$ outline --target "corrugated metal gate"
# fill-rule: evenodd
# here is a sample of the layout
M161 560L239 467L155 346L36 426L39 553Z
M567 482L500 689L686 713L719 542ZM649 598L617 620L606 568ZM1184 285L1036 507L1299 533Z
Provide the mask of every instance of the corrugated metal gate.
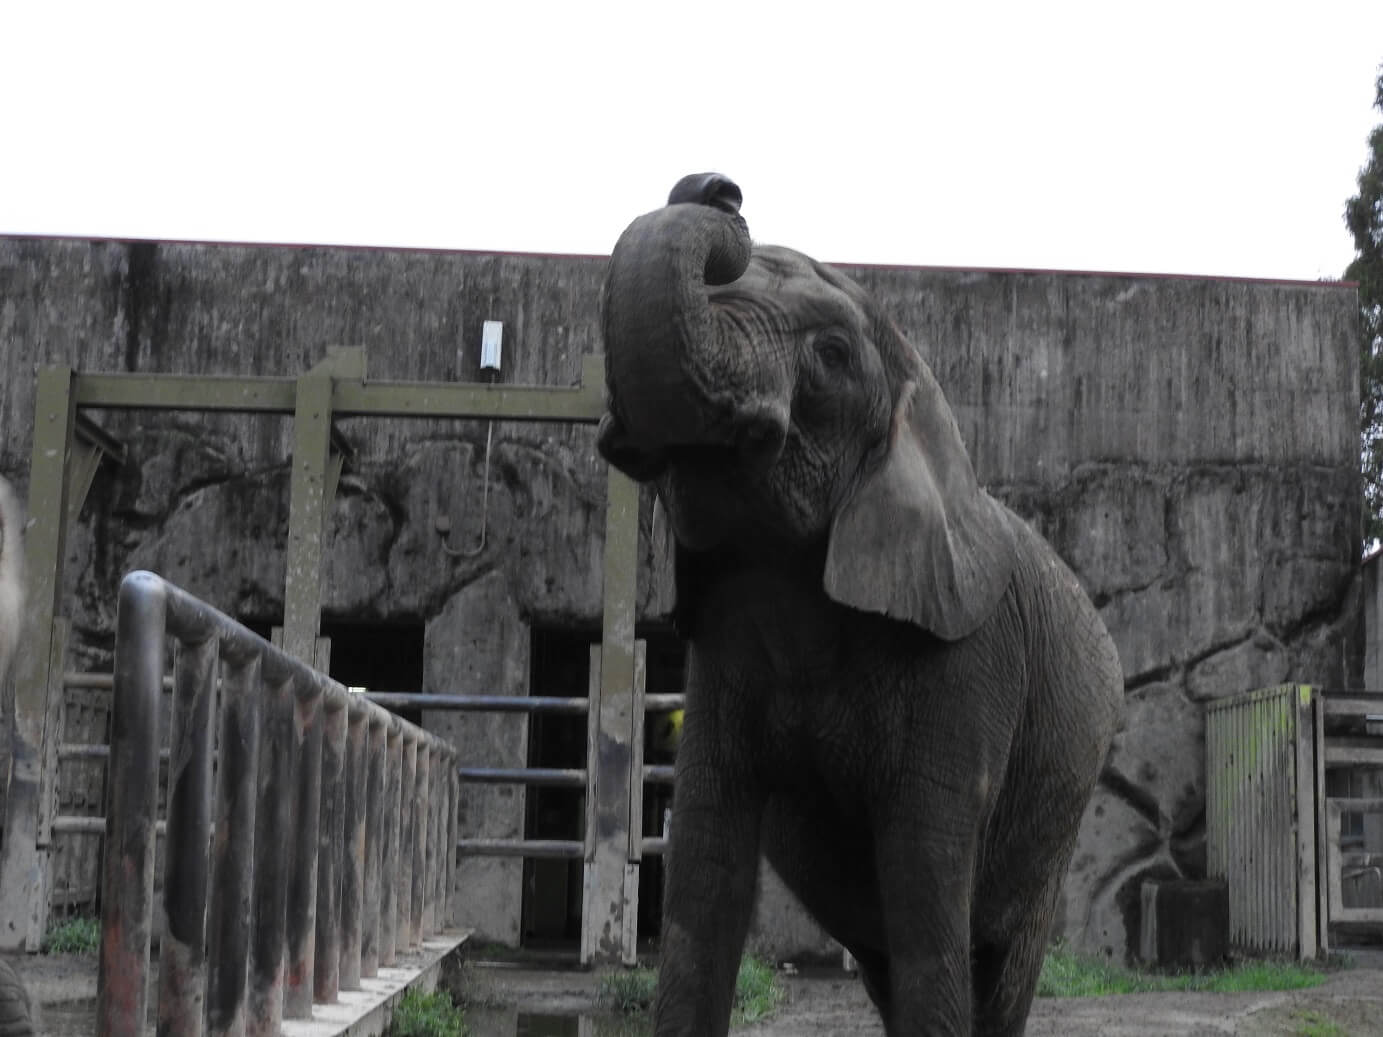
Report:
M1329 795L1329 782L1362 769L1377 774L1383 763L1383 693L1328 692L1305 685L1282 685L1231 696L1208 705L1206 714L1207 816L1207 863L1210 876L1227 880L1230 900L1230 943L1244 952L1314 956L1329 949L1332 926L1383 932L1383 906L1361 902L1350 882L1379 855L1359 834L1379 827L1364 821L1383 814L1383 798Z
M1315 823L1316 777L1312 691L1309 686L1285 685L1237 695L1210 703L1206 712L1207 822L1207 866L1211 877L1227 879L1230 901L1230 945L1257 952L1315 956L1320 945L1316 873L1318 852Z

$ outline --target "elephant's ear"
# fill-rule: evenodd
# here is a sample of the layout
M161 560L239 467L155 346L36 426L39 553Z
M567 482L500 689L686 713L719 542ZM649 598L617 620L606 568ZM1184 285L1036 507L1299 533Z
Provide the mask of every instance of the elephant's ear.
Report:
M894 413L889 445L882 463L866 475L836 516L831 531L824 583L828 596L842 604L913 623L944 639L957 641L977 629L995 608L1010 582L1016 558L1015 536L1006 510L979 486L953 416L937 383L924 366L904 387Z

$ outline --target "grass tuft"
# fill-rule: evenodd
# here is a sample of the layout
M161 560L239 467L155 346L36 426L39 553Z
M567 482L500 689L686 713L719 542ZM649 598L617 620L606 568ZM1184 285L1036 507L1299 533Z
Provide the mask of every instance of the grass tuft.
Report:
M101 934L101 925L98 918L74 917L51 925L44 937L41 946L42 952L46 954L95 954L99 949Z
M772 966L752 956L747 955L741 960L737 977L733 1024L740 1025L755 1022L771 1015L783 998L783 993ZM608 973L601 977L598 995L603 1004L624 1013L647 1012L652 1006L657 986L657 971L652 969L641 968Z
M742 959L738 970L735 1004L732 1020L735 1025L743 1025L761 1020L772 1014L783 998L783 992L777 980L777 973L771 965L747 954Z
M1117 994L1171 992L1205 992L1222 993L1297 990L1313 987L1325 982L1328 974L1319 967L1290 962L1251 960L1220 969L1192 973L1162 974L1135 971L1102 959L1079 955L1058 946L1047 954L1038 982L1037 997L1084 997Z
M468 1033L461 1010L456 1007L448 995L442 991L423 993L414 988L406 992L394 1011L389 1031L390 1037L467 1037Z
M651 1008L656 990L657 976L656 970L645 968L609 972L601 976L598 989L601 1002L620 1012L629 1014L646 1011Z
M1294 1026L1293 1037L1350 1037L1348 1030L1330 1018L1318 1012L1306 1010L1294 1014L1292 1020Z

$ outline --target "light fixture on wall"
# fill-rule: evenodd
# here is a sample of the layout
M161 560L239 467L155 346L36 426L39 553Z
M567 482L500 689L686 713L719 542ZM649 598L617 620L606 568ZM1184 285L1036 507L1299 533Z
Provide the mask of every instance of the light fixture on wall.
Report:
M441 539L441 545L444 552L452 557L471 558L479 556L485 549L487 537L488 515L488 493L493 427L494 422L491 418L487 423L487 430L482 491L482 525L479 542L474 549L459 549L451 547L448 540L451 529L450 517L439 513L434 520L434 526ZM485 320L482 331L480 369L489 384L494 384L501 370L502 355L503 321Z

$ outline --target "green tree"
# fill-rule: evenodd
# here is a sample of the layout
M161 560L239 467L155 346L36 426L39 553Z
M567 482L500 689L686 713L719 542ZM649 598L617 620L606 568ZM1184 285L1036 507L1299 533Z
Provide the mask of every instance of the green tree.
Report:
M1346 202L1345 221L1355 241L1356 256L1345 272L1346 279L1358 282L1361 313L1360 366L1361 386L1361 460L1364 507L1364 544L1370 545L1383 540L1383 123L1368 136L1369 156L1358 177L1358 193ZM1375 106L1383 112L1383 67L1376 83Z

